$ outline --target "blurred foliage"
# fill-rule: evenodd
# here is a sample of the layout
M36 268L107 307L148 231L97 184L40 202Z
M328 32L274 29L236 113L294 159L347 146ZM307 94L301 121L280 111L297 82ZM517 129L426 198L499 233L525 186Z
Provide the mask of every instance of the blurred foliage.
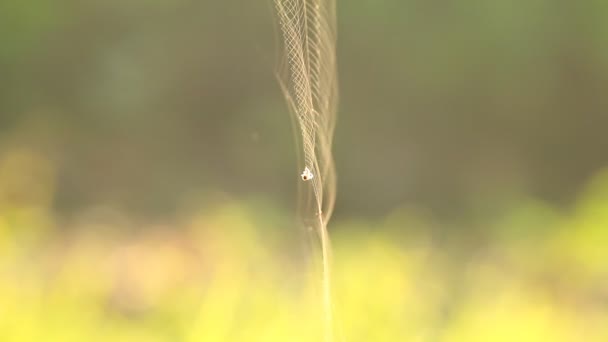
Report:
M282 209L263 199L239 200L217 195L213 201L192 206L170 221L139 221L109 206L92 207L67 220L54 214L49 201L54 190L53 172L46 159L28 150L15 150L0 157L0 341L320 341L322 336L318 268L305 235ZM594 177L571 212L560 212L539 201L521 198L518 205L477 223L483 230L470 229L446 235L440 223L419 210L402 206L381 220L353 218L332 224L334 251L334 294L338 332L345 341L605 341L608 337L608 200L608 170Z
M315 237L295 224L291 208L299 172L287 108L273 73L276 48L272 5L266 1L110 0L4 0L0 2L0 341L16 341L319 341L321 336L318 266L315 262ZM569 341L608 341L608 97L608 1L509 0L441 2L421 0L380 1L339 1L339 56L341 100L335 152L339 178L339 193L335 218L330 225L334 247L334 291L338 333L347 341Z
M421 0L390 0L339 2L339 59L341 94L335 158L340 176L340 195L336 214L347 216L354 212L380 217L403 203L427 206L441 216L455 216L477 209L477 203L530 194L559 205L571 205L581 186L598 170L608 165L606 128L608 124L608 47L608 9L605 1L505 0L444 3ZM0 145L14 137L34 144L43 155L52 151L59 178L54 207L70 213L102 201L148 215L171 213L186 192L195 196L218 190L245 196L266 192L283 202L293 200L296 156L288 112L273 72L277 58L276 25L270 0L256 1L119 0L97 1L4 0L0 5Z

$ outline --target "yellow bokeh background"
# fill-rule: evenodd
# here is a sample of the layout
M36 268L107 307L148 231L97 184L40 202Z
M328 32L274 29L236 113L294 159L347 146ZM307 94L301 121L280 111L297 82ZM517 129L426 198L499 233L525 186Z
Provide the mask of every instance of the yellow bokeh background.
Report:
M52 165L42 156L27 150L16 150L3 154L0 224L0 341L319 341L322 336L318 270L312 237L301 233L289 217L264 200L239 201L225 197L170 222L139 222L112 208L96 207L71 220L59 220L48 205L54 186ZM457 236L443 241L432 234L438 223L405 206L378 220L338 220L332 224L333 248L333 290L337 341L604 341L608 339L607 285L608 258L608 172L602 172L591 181L571 211L559 213L538 201L526 200L499 219L489 222L483 243L467 242L468 236ZM537 233L524 234L504 233L531 228Z

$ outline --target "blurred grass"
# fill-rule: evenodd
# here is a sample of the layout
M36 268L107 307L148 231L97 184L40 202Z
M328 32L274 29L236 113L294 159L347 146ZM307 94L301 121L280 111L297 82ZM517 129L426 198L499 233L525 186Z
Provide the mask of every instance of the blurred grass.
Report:
M0 341L320 341L319 273L310 247L315 237L298 228L284 202L292 200L294 151L291 141L288 116L272 73L275 48L272 8L252 1L7 1L0 1L0 301ZM334 248L334 289L337 318L345 341L608 341L608 172L605 156L608 67L608 2L596 0L584 2L512 1L446 3L403 1L342 1L340 7L341 113L335 148L340 178L338 220L330 222ZM407 206L392 208L404 202L435 210L431 213ZM221 189L238 197L212 192ZM258 195L275 196L274 203Z
M52 209L53 168L44 157L28 150L11 150L2 155L0 185L0 341L321 341L317 269L306 252L307 241L282 209L261 200L237 201L224 198L190 211L169 222L141 222L109 207L95 207L69 219L57 217ZM397 209L384 219L374 221L352 220L333 223L335 302L340 332L345 341L608 341L608 170L594 177L571 212L559 211L536 200L520 199L511 209L484 221L481 233L466 229L450 238L442 237L437 222L411 208Z

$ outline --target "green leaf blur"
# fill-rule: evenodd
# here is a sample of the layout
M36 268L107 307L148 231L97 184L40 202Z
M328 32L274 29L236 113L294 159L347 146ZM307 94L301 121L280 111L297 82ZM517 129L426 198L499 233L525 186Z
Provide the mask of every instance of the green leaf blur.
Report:
M278 30L270 1L234 0L0 0L0 342L220 342L322 341L322 312L316 236L297 220L298 157L288 111L275 76ZM333 249L333 289L337 342L556 342L608 342L608 1L503 0L473 1L384 0L338 0L338 54L340 101L334 148L338 178L336 209L329 226Z

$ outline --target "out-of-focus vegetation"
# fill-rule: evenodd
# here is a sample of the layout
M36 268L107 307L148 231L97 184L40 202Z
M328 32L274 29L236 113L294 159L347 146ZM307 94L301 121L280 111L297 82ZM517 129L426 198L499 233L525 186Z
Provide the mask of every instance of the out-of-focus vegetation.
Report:
M298 171L288 111L274 75L277 35L271 1L0 0L0 341L146 341L320 341L319 271L312 253L315 237L301 229L294 216ZM608 43L608 1L505 0L440 2L424 0L344 1L338 3L340 103L335 145L339 189L335 215L329 226L334 246L334 288L336 315L344 341L488 342L501 341L608 341Z
M185 212L171 221L136 222L127 215L107 207L92 208L66 221L54 216L48 202L53 190L52 169L42 157L24 150L3 154L0 196L0 341L321 341L318 274L305 245L306 237L279 208L262 199L240 200L217 197L215 203ZM607 341L608 329L608 172L600 173L581 194L574 209L561 213L538 201L523 199L500 215L476 223L481 229L466 229L462 233L446 234L439 223L413 208L400 208L380 220L347 219L332 224L334 247L334 292L339 330L345 341Z
M340 192L336 215L346 217L354 213L380 217L403 203L428 207L441 216L458 216L477 207L477 201L500 205L504 197L529 195L567 206L592 175L607 165L608 90L608 6L604 0L571 1L531 0L461 1L449 4L424 0L348 1L338 3L340 104L335 143ZM265 192L281 201L293 200L296 157L288 111L274 74L279 44L271 0L239 1L43 0L35 1L2 0L0 10L0 134L14 135L52 157L59 164L55 207L69 213L104 201L146 215L171 213L185 195L195 197L218 189L241 196Z

